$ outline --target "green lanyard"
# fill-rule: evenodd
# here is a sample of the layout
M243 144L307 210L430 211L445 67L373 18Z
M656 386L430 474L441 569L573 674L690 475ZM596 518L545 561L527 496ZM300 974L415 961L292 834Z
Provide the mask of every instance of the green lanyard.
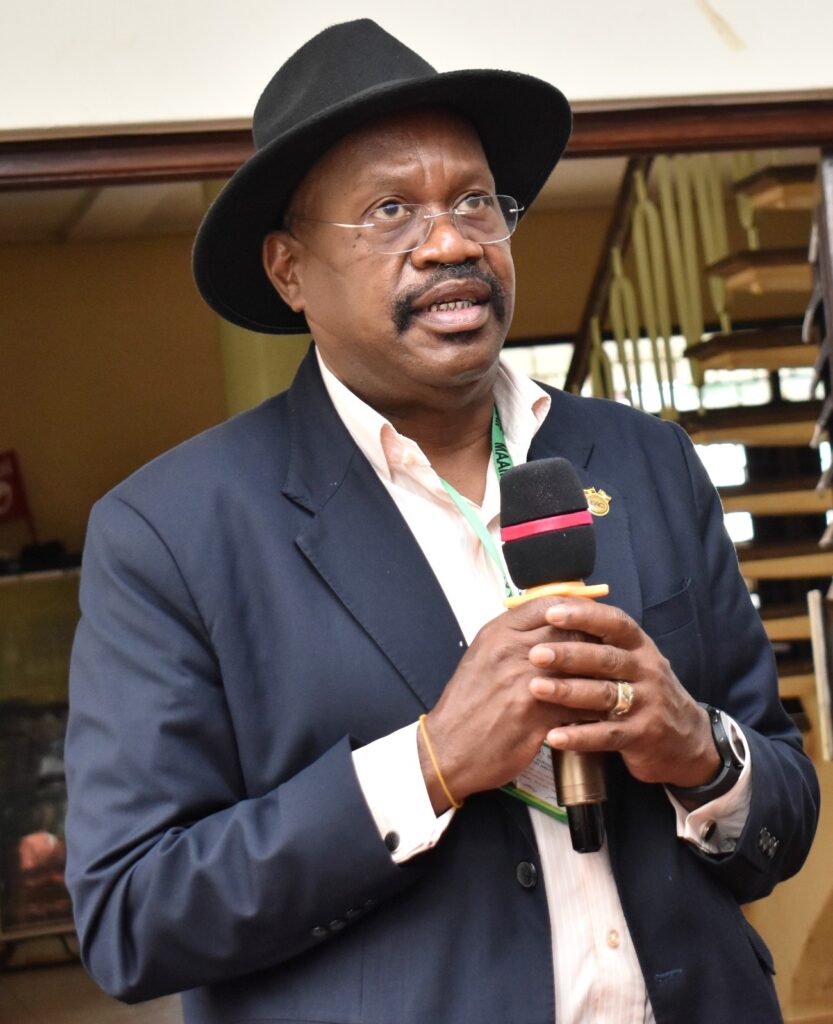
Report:
M497 567L504 581L506 597L516 596L518 592L511 582L505 570L504 565L497 548L488 530L469 502L451 485L440 477L441 483L480 541L485 551ZM514 464L505 441L505 437L496 405L493 410L491 434L492 458L498 479Z
M540 778L551 779L551 753L547 746L543 745L530 768L517 779L502 787L502 791L564 823L568 820L565 810L559 806L552 783L541 788ZM503 578L507 597L516 596L518 592L509 579L496 546L484 524L468 502L449 484L440 478L443 486L479 539L484 549L498 568ZM499 480L513 464L505 439L497 408L494 407L492 421L492 459Z

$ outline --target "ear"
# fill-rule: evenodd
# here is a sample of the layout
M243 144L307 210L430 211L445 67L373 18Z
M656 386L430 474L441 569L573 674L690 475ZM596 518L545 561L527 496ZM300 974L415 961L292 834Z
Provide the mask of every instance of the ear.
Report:
M304 306L298 263L298 241L285 230L271 232L264 239L262 249L262 257L265 273L284 302L296 313L303 312Z

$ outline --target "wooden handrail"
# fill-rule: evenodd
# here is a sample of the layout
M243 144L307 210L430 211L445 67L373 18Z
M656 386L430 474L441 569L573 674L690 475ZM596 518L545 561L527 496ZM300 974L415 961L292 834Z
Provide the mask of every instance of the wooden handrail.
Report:
M624 252L630 236L633 212L637 201L636 174L640 170L646 178L651 164L651 157L630 158L624 172L598 263L588 295L576 335L573 354L564 385L564 390L575 393L580 392L589 371L592 336L592 326L595 319L601 320L608 298L613 272L611 252L614 248Z

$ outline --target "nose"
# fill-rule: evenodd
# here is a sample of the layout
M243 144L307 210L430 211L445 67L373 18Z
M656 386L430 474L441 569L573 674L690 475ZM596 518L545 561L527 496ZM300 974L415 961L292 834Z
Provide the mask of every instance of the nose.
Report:
M424 243L410 253L412 264L418 268L434 264L460 264L481 258L483 254L483 248L481 244L466 238L460 233L450 212L445 212L431 216L429 236Z

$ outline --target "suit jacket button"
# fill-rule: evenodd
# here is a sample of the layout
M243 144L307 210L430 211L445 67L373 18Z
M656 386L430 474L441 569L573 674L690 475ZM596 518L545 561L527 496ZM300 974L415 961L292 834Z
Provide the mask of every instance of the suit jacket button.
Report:
M311 933L314 938L319 939L325 938L328 934L328 929L322 926L318 925L313 928Z
M714 834L716 827L716 822L713 820L709 820L704 823L700 831L700 840L705 843L709 841Z
M523 861L517 865L516 872L516 877L519 884L526 889L534 889L537 883L537 871L534 863Z

